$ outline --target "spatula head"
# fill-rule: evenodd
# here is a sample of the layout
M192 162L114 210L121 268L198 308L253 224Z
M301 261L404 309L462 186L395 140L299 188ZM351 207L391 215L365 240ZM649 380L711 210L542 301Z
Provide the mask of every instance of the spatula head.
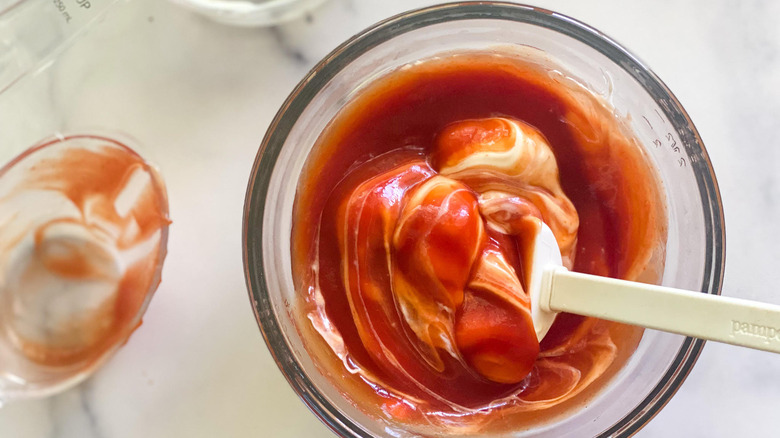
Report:
M557 314L549 308L549 284L544 284L543 279L545 271L554 268L563 269L561 254L557 241L551 230L547 225L540 221L540 225L537 229L532 254L529 287L529 294L531 301L531 313L537 338L541 342L554 322Z

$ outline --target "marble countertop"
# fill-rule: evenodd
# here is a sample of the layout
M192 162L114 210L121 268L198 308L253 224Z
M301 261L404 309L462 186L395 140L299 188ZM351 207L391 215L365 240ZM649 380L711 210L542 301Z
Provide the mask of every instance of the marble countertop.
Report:
M302 19L274 28L248 29L225 27L160 0L133 0L118 7L43 72L0 97L14 100L15 123L8 122L9 105L0 103L0 148L26 146L56 130L71 131L98 127L124 130L143 142L142 152L159 165L168 185L173 223L162 283L139 330L106 366L77 388L45 400L12 403L0 409L0 438L326 437L332 435L299 401L276 367L260 335L247 298L241 258L241 226L244 195L253 159L268 124L285 97L315 62L347 38L372 23L401 11L433 3L425 0L332 0ZM688 111L709 150L723 196L728 242L724 295L779 303L780 247L780 134L780 2L761 0L737 2L677 1L636 2L589 0L537 0L535 4L575 17L600 29L640 56L672 89ZM691 437L776 436L780 425L780 356L708 343L691 375L670 403L638 436L643 437Z

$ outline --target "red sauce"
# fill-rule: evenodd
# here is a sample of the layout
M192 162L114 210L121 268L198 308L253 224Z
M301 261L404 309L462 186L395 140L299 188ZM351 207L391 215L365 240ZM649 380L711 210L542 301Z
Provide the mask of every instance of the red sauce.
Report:
M495 126L484 132L459 122L500 117L524 122L537 130L548 141L559 170L560 187L580 218L576 240L558 244L570 245L574 271L641 281L658 281L662 269L666 231L664 205L655 174L638 145L606 106L585 90L556 82L542 67L511 57L471 53L422 62L396 71L368 86L337 115L312 151L300 181L293 218L292 249L294 278L301 295L301 329L308 340L307 349L344 393L366 412L424 431L446 426L451 433L478 428L482 431L532 427L575 408L597 392L627 360L641 338L641 329L590 318L562 314L539 345L530 333L522 310L530 305L522 293L514 293L515 306L473 287L482 261L492 253L520 279L516 289L521 291L524 278L521 238L486 228L481 238L472 221L481 219L477 200L483 189L495 186L488 178L468 178L439 193L432 189L408 223L398 224L410 199L441 171L442 154L458 157L472 140L488 141L503 128ZM422 330L410 322L408 300L420 305L413 312L434 312L437 307L456 310L436 316L452 325ZM521 200L516 206L524 217L544 217L548 214ZM412 248L423 239L431 261L429 267ZM413 299L402 296L407 289L422 290ZM360 214L350 212L360 200Z

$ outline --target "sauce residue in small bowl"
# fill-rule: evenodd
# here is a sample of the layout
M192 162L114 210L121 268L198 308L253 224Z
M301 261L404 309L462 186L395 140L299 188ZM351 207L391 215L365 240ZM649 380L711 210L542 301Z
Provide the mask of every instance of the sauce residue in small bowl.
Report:
M123 143L97 135L75 135L57 138L30 149L0 169L0 342L4 359L3 372L38 385L46 385L66 376L53 377L57 368L70 375L89 369L114 348L125 342L141 321L141 316L160 281L160 272L165 254L169 221L167 197L162 180L154 168ZM36 376L45 376L46 382L36 382Z

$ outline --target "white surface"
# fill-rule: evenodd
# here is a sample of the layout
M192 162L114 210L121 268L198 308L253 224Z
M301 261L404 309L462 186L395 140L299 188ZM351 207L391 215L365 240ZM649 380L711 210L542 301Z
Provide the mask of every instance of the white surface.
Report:
M168 184L173 222L163 281L141 327L113 360L84 385L52 399L12 404L0 409L0 438L326 437L331 435L303 406L277 370L255 324L245 289L241 258L241 227L243 200L250 168L265 129L287 94L314 63L346 38L379 19L433 1L333 0L306 18L272 29L236 29L217 25L161 0L135 0L117 9L35 81L19 84L30 97L11 107L0 100L0 148L21 148L59 128L106 127L128 132L147 146L143 152L159 165ZM696 124L711 155L724 197L728 248L725 295L778 303L780 222L780 65L780 3L769 0L737 2L675 2L573 1L540 1L536 4L579 18L608 34L644 59L676 93ZM666 408L638 436L642 437L691 437L778 436L780 395L780 356L709 343L686 383ZM8 123L9 115L24 115L24 123ZM13 93L2 98L19 99Z

